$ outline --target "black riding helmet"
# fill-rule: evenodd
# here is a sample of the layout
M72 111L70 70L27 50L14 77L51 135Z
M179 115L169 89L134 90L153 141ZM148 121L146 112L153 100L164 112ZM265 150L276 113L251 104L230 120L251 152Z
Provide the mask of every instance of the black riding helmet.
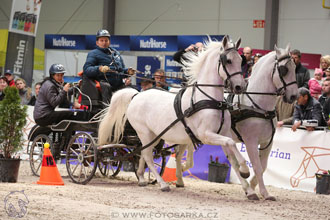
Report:
M66 71L63 65L61 64L52 64L49 70L49 73L51 77L53 74L60 73L66 73Z
M100 38L101 37L106 37L110 38L110 33L105 29L101 29L97 31L96 35L96 39Z

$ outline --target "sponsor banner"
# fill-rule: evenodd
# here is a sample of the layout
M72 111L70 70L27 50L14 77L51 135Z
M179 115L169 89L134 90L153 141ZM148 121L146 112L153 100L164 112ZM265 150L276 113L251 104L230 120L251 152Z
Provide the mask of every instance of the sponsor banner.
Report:
M13 0L10 20L9 27L9 31L21 34L33 36L36 36L39 17L41 5L42 0L30 0L32 1L24 0Z
M165 67L164 69L166 73L167 79L166 77L166 82L169 84L181 84L183 76L183 72L181 70L181 65L175 61L173 60L173 56L165 56Z
M45 37L45 48L48 49L63 49L80 50L84 50L85 48L85 35L50 35L46 34ZM94 44L95 46L95 41Z
M138 70L144 73L143 74L139 73L136 75L139 77L147 77L152 78L155 71L160 68L161 64L159 59L157 57L147 56L138 56L137 59L137 70ZM137 78L136 81L136 83L139 89L141 89L140 86L141 81L142 79Z
M111 44L110 46L120 51L129 51L130 49L130 37L128 36L112 36L111 39Z
M31 87L32 83L33 69L34 47L34 37L32 36L19 34L17 33L9 32L8 37L7 52L6 57L6 61L5 68L13 71L14 75L25 79L27 86Z
M264 174L265 185L269 185L294 190L300 190L313 192L316 186L316 182L315 173L317 173L329 170L330 148L329 144L330 142L330 137L327 131L319 131L307 132L309 131L299 129L295 132L291 131L291 128L277 128L274 138L273 146L269 156L267 171ZM247 160L247 164L251 168L250 171L253 175L252 165L248 158L245 144L237 144L238 149ZM232 170L232 173L230 181L235 183L239 183L238 179Z
M194 44L197 42L202 42L208 41L208 36L206 35L182 35L178 36L178 50L187 48L188 47L192 44ZM224 36L225 35L210 35L210 38L215 41L221 41Z
M131 36L130 39L130 50L135 51L176 51L177 49L177 37L175 36Z

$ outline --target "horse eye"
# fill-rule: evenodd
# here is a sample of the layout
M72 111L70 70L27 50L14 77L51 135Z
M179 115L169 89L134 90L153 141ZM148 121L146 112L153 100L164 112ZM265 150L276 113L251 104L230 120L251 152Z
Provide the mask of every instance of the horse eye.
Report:
M230 64L233 62L229 59L227 59L227 63Z

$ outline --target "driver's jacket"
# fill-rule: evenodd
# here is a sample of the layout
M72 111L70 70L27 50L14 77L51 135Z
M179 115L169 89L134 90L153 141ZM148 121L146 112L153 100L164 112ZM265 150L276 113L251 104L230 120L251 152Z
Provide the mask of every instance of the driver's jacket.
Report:
M128 77L122 74L127 73L127 69L126 69L122 58L117 50L112 48L103 48L97 47L97 48L89 52L86 61L84 65L83 70L84 75L93 80L102 81L108 81L112 87L112 91L115 91L119 89L124 86L123 78ZM111 70L117 71L119 73L112 73L110 72L105 74L99 71L99 66L109 66Z

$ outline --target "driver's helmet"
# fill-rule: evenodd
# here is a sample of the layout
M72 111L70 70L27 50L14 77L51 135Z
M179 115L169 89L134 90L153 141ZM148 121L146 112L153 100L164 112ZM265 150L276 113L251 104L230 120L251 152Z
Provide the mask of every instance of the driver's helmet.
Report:
M66 73L66 71L63 65L61 64L52 64L49 70L49 72L50 76L51 76L57 73Z
M99 30L98 30L96 34L96 39L100 38L101 37L106 37L110 38L110 33L107 31L109 30L103 29Z

